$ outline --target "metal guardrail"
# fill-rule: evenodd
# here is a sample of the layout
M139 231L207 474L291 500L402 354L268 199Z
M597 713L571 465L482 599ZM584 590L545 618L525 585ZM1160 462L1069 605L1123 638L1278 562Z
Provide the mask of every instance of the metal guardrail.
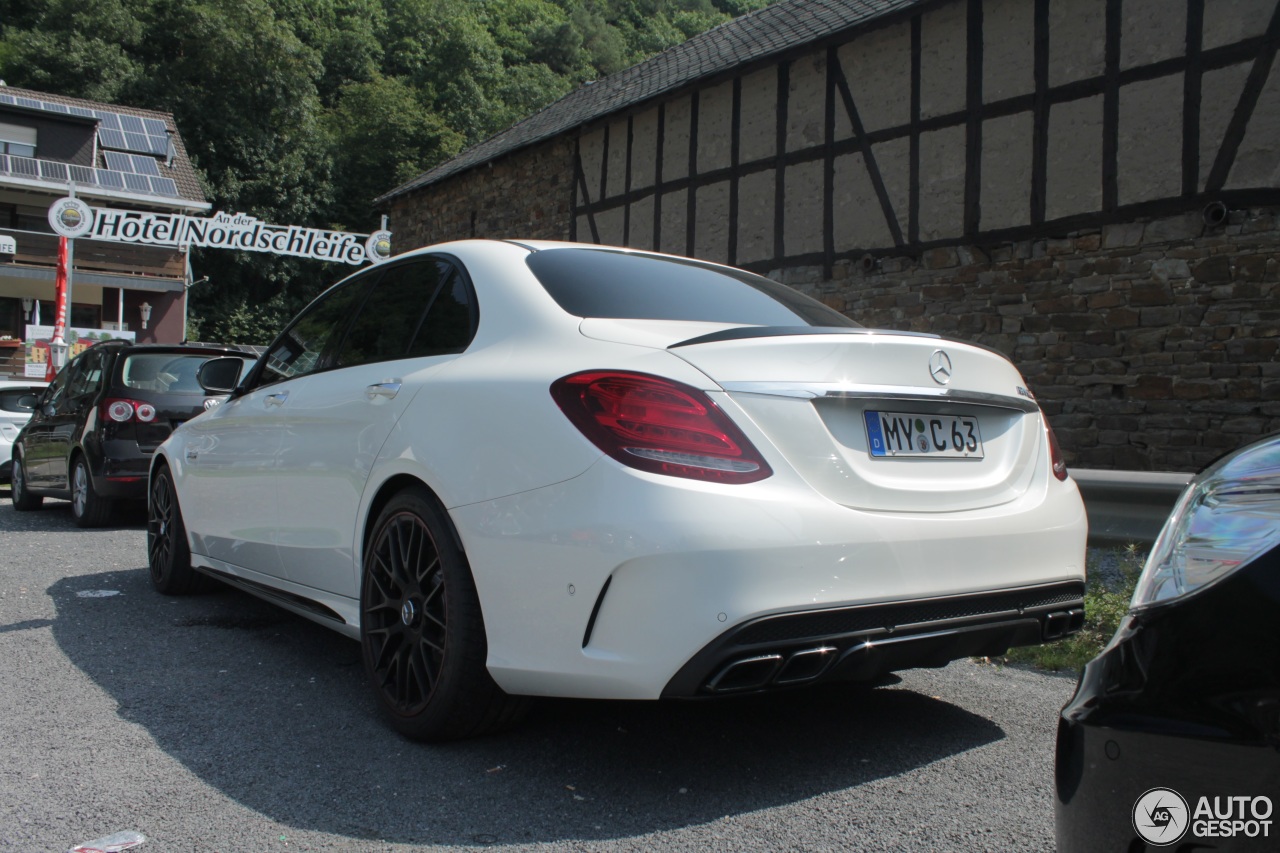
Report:
M1135 543L1153 543L1179 496L1194 475L1190 473L1175 473L1072 469L1068 472L1078 486L1084 501L1089 523L1089 545L1108 546Z

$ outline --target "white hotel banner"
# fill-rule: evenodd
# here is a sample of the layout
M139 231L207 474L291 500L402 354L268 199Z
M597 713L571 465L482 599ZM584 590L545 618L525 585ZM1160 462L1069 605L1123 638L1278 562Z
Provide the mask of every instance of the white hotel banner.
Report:
M383 230L369 235L324 230L299 226L284 226L268 224L248 214L216 213L209 217L195 217L182 214L91 207L78 198L66 197L54 202L49 210L48 219L55 232L66 237L134 243L180 248L203 247L263 252L358 265L365 262L379 263L391 256L390 232Z

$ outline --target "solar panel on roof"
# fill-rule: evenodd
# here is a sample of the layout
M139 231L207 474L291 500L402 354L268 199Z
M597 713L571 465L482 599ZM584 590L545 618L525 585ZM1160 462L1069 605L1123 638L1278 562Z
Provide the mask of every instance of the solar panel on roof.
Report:
M123 131L101 128L98 132L99 143L105 148L124 149L128 148Z
M84 184L91 184L95 183L94 168L71 164L69 168L71 180Z
M124 174L104 169L95 169L95 173L97 177L99 185L104 187L122 189L124 188Z
M10 160L11 166L11 172L16 175L35 178L39 177L39 168L37 160L25 157L11 156Z
M170 148L170 141L167 135L163 136L148 136L147 138L150 144L149 153L159 156L168 156Z
M132 173L125 173L123 176L125 184L128 189L140 192L150 192L150 185L146 176Z
M104 157L108 168L115 171L122 172L134 171L130 158L130 155L114 151L104 151Z
M176 183L173 179L164 177L150 177L149 181L153 192L157 194L172 197L178 197L178 192Z
M0 154L0 174L8 174L10 170L10 159L8 154Z
M15 99L17 105L33 109L41 109L41 102L33 99L23 97L19 97Z
M127 132L142 133L146 132L141 118L132 115L120 114L121 128Z
M160 176L159 168L156 160L149 156L141 155L130 155L132 171L145 175Z
M75 115L88 118L93 118L95 117L92 110L87 108L76 106L70 107L70 112Z
M124 132L127 150L146 152L150 150L145 134L130 132Z
M10 105L14 105L16 100L14 96L7 94L0 94L0 103L2 103Z
M99 110L94 110L94 115L99 119L101 128L120 130L120 120L118 114L111 112Z
M164 122L156 119L148 118L142 119L145 128L145 132L149 135L162 137L167 135L167 128Z

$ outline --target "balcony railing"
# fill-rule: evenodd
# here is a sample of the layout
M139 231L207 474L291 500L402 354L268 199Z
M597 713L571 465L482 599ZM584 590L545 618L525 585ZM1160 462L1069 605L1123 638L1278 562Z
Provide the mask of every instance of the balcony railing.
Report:
M0 154L0 177L9 176L46 183L56 186L66 186L70 180L82 187L93 187L167 198L179 198L176 182L171 178L125 172L7 154Z
M182 252L171 247L155 246L88 240L81 238L76 240L74 266L77 271L106 273L118 275L144 276L182 281L185 274L185 259ZM17 251L13 257L15 263L30 266L54 267L57 262L58 238L55 234L0 228L0 234L14 237Z

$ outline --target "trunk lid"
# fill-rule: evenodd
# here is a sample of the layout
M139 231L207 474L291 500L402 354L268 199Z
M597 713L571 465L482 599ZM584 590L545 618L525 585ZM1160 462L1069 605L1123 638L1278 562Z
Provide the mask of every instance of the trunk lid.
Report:
M1049 466L1042 415L1015 367L1001 354L983 347L922 334L863 329L747 327L706 327L633 321L585 321L584 334L634 344L661 346L706 374L739 406L793 468L824 496L848 507L874 511L935 512L978 509L1014 501L1032 487L1040 467Z

